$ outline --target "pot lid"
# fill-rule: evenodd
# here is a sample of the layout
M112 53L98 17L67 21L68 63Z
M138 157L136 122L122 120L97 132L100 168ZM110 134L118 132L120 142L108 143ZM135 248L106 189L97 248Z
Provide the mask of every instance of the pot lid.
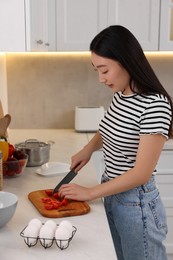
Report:
M15 144L16 147L21 148L34 149L32 148L36 149L41 147L50 146L50 143L47 143L39 141L36 139L28 139L24 142L23 142Z

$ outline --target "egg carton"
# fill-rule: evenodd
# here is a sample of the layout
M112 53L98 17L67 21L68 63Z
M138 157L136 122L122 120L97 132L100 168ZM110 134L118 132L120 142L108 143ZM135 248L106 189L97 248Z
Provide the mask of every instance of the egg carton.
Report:
M73 228L72 233L69 239L56 239L54 236L53 239L38 237L40 236L34 237L29 237L24 235L24 232L27 227L27 226L20 232L20 236L24 238L25 245L26 244L28 247L32 247L36 245L38 241L40 242L41 246L45 248L46 249L52 247L53 244L57 244L55 245L62 250L68 248L69 245L77 230L78 229L74 226L72 226ZM45 223L41 224L44 225L44 224ZM58 224L57 227L59 226Z

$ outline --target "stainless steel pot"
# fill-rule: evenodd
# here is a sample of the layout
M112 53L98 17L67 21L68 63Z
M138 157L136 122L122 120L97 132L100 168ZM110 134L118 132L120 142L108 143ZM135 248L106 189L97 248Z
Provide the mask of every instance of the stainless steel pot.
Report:
M15 148L18 149L22 150L24 153L28 154L28 161L26 166L34 167L35 166L40 166L43 164L48 162L50 158L50 146L55 142L51 141L46 142L48 143L38 141L37 139L29 139L24 142L19 143L15 144Z

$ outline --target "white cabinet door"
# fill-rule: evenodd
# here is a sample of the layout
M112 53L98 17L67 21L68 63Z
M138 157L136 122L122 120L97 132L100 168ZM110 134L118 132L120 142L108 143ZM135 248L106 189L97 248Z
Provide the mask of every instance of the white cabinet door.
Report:
M30 51L55 51L56 49L55 28L55 0L26 0L26 18L27 40L27 50Z
M108 0L65 0L56 0L56 16L57 22L56 20L57 28L56 32L57 34L57 50L72 51L81 51L81 50L85 51L89 50L89 46L91 41L96 34L100 31L107 26L107 14Z
M173 0L161 0L161 13L160 30L160 45L159 49L162 50L173 50Z
M57 50L89 50L89 45L94 36L100 31L110 25L120 24L128 28L134 34L141 44L144 50L158 50L159 28L159 23L160 1L156 0L116 0L70 0L72 1L64 0L56 0L57 5L56 9L57 19Z
M0 51L24 51L26 50L25 39L25 0L1 0L0 3Z
M113 24L117 24L122 25L128 28L136 37L144 50L158 50L159 30L159 19L160 5L160 1L156 0L135 0L131 1L127 0L109 0L109 6L108 21L109 25Z

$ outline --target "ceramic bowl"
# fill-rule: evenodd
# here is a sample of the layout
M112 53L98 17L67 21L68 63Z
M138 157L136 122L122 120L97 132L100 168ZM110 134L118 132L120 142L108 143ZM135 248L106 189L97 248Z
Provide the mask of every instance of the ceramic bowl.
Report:
M15 213L18 201L18 197L15 194L3 191L0 191L0 228L1 228L7 224L10 221L14 214Z

